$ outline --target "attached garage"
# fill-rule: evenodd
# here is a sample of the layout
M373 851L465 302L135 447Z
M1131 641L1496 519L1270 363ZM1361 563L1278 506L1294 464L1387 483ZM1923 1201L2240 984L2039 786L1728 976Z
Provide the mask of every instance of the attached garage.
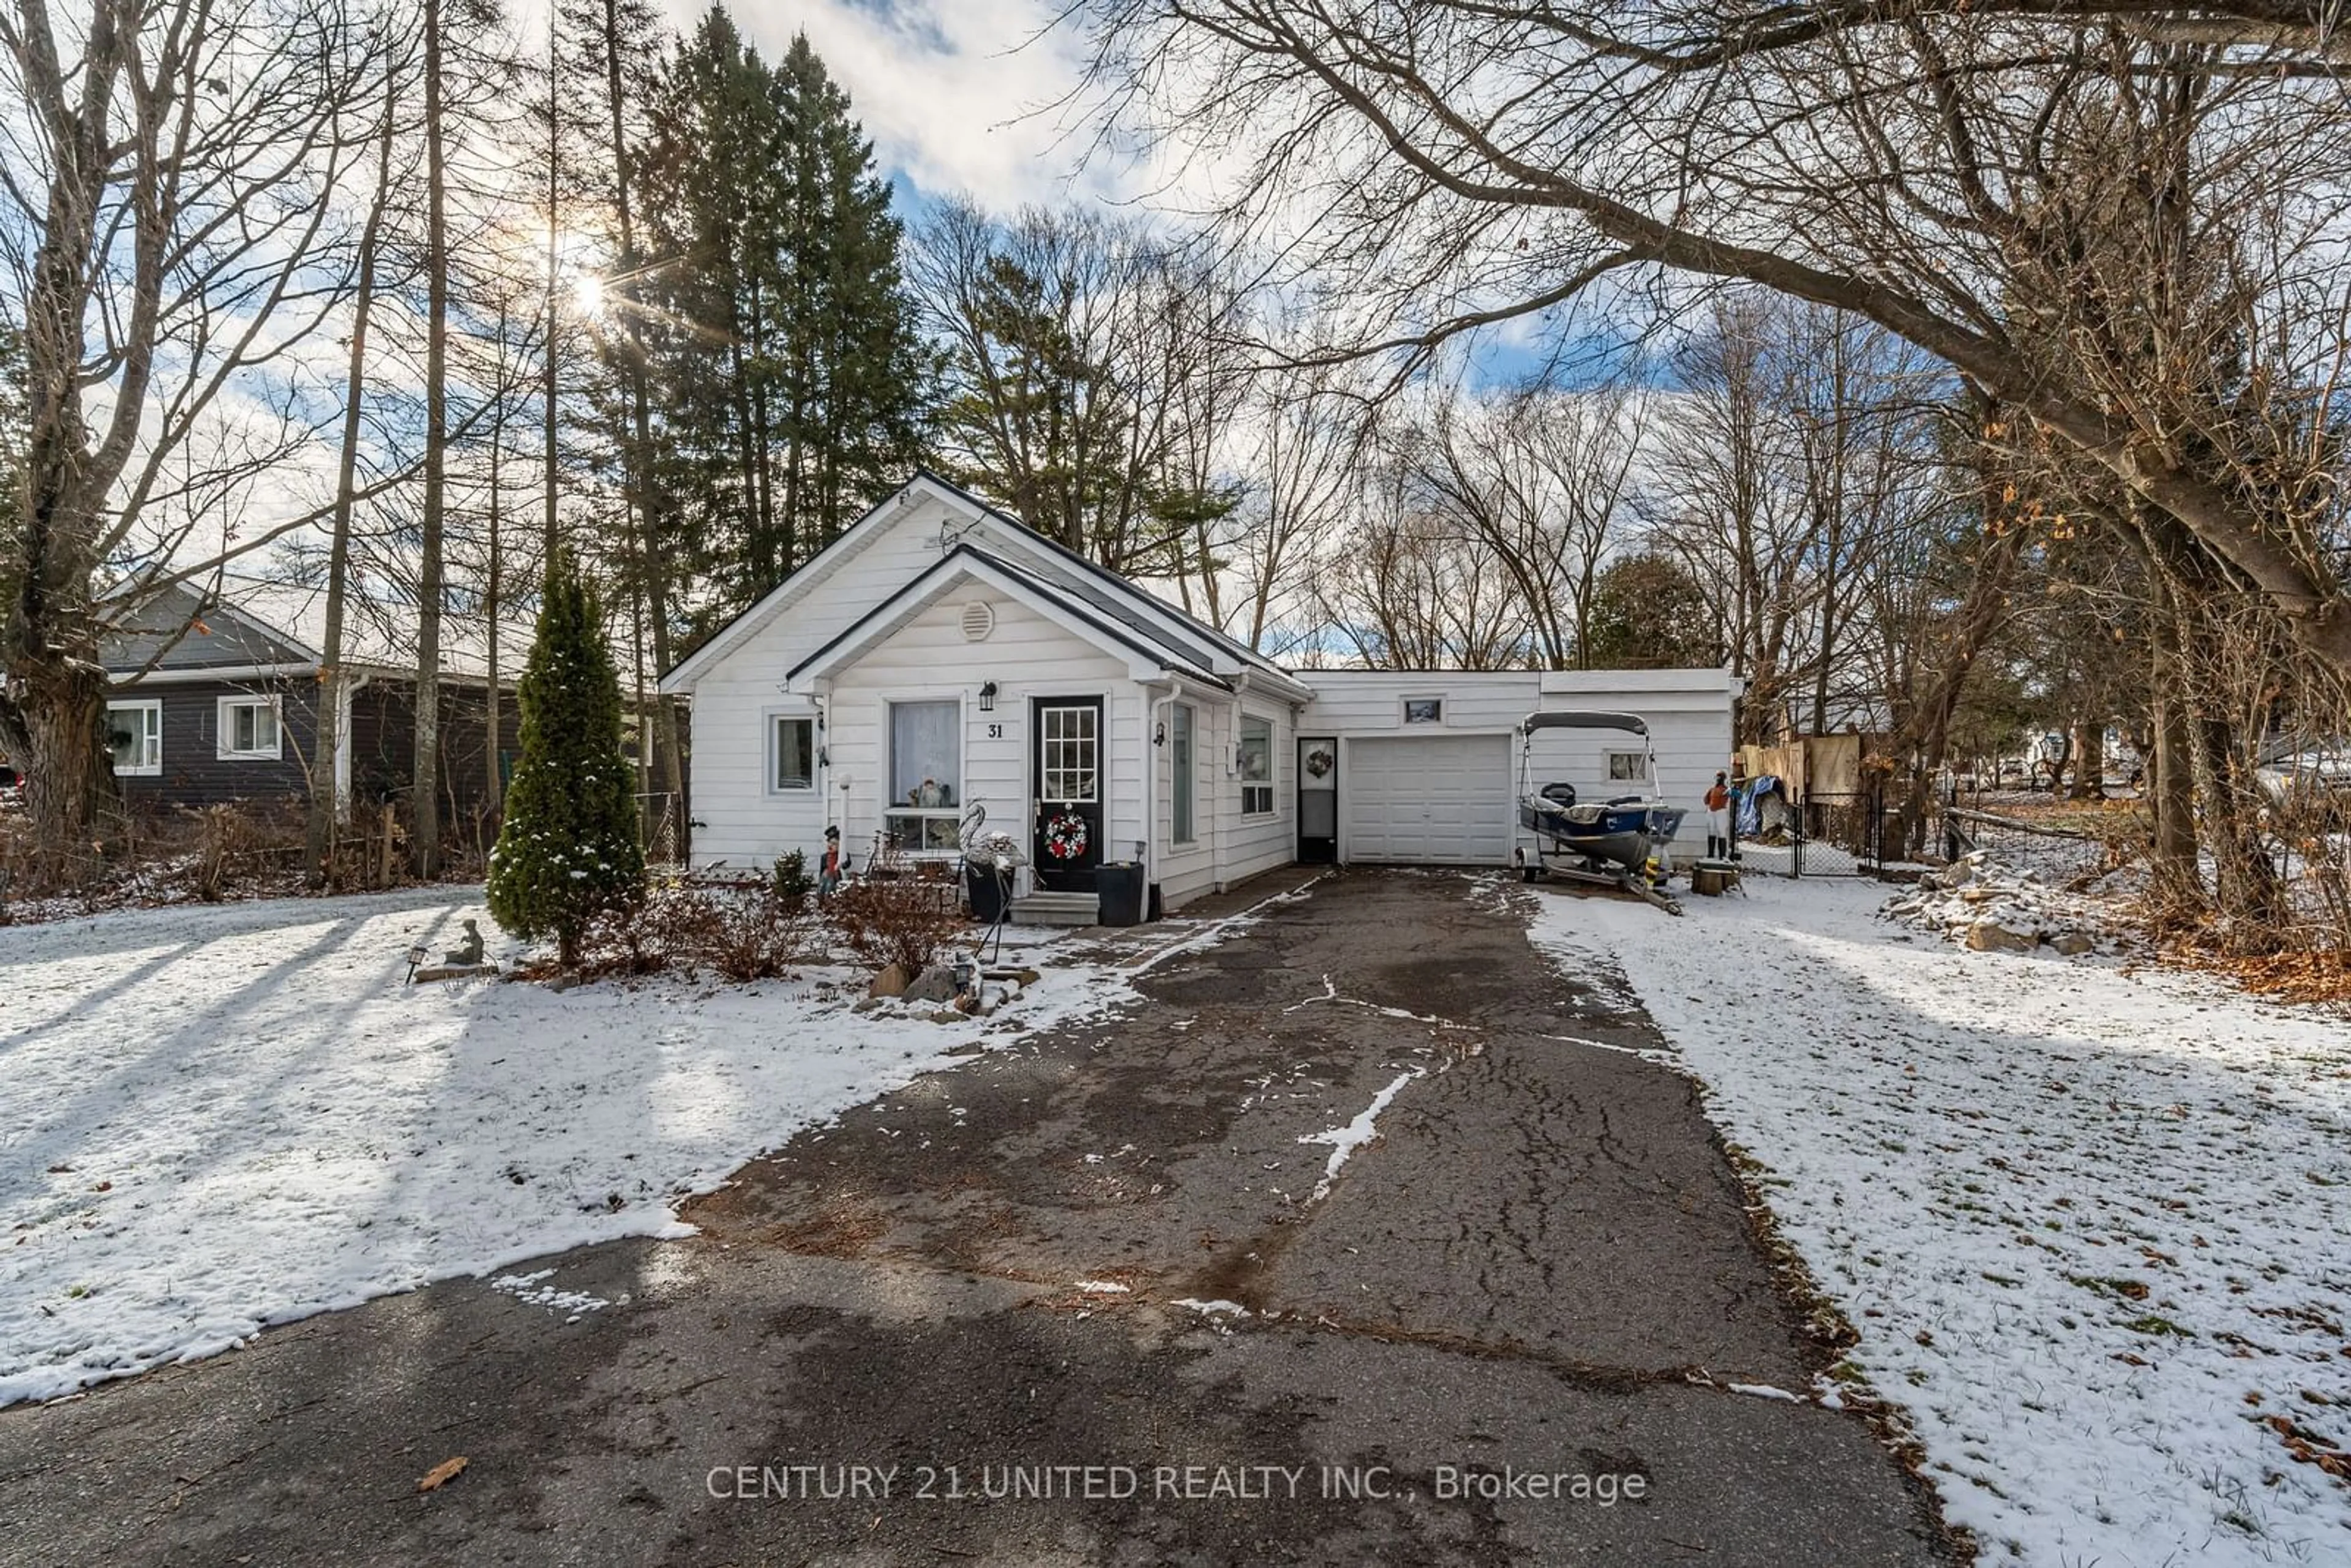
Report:
M1509 863L1514 837L1510 742L1501 736L1354 737L1348 741L1340 771L1343 858L1351 862L1504 866Z

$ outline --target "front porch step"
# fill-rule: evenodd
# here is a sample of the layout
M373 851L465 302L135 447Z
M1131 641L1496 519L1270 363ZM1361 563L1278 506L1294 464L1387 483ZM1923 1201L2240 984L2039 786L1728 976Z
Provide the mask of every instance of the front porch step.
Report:
M1095 894L1040 891L1013 900L1009 910L1014 924L1035 925L1089 926L1099 923L1099 900Z

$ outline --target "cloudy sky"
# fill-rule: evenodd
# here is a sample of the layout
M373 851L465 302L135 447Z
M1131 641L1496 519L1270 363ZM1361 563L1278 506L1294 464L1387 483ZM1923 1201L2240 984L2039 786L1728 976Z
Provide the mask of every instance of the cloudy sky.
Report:
M886 172L910 198L968 193L990 209L1006 210L1026 202L1129 196L1141 188L1140 175L1085 159L1082 113L1071 100L1082 86L1084 41L1074 27L1052 26L1058 6L1042 0L750 0L728 7L738 27L768 58L778 57L802 29L849 95ZM680 30L691 30L708 8L705 0L661 0Z

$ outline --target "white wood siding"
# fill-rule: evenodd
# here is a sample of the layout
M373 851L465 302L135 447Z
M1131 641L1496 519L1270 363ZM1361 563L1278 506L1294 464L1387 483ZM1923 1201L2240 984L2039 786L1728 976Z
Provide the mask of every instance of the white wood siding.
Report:
M1348 745L1353 738L1384 736L1509 734L1529 713L1546 708L1583 708L1632 712L1646 719L1656 751L1665 799L1698 814L1715 771L1729 765L1735 678L1719 670L1424 673L1345 670L1301 672L1317 694L1298 722L1301 732L1341 737L1341 821L1346 822L1349 779L1356 766L1376 766L1379 751ZM1564 780L1587 792L1605 784L1605 752L1638 745L1637 737L1596 731L1540 732L1529 760L1533 784ZM1446 704L1440 726L1406 726L1402 719L1405 697L1440 695ZM1489 807L1500 821L1515 823L1519 756L1511 756L1510 789Z
M810 693L787 690L787 673L939 559L940 507L916 505L829 575L822 586L763 626L695 683L691 700L693 856L695 864L765 865L789 848L802 848L815 865L829 810L838 815L837 790L820 790L828 800L791 801L770 796L766 787L767 747L763 714L781 708L809 708ZM844 848L862 863L871 828L863 843L844 835Z
M1224 753L1224 771L1231 795L1231 827L1226 841L1224 881L1228 884L1294 861L1296 851L1295 727L1287 703L1245 692L1238 704L1238 714L1270 721L1273 812L1246 817L1240 810L1243 785L1234 763L1239 737L1238 715L1234 722L1233 742Z
M1033 741L1029 714L1031 697L1101 697L1103 702L1104 860L1130 860L1142 835L1141 699L1125 665L1018 602L976 585L952 594L872 648L833 680L828 706L832 792L850 852L862 865L882 824L887 786L887 704L899 701L955 700L961 704L964 741L961 804L980 803L987 808L987 830L1008 831L1031 854ZM967 642L961 625L963 608L977 599L991 604L995 628L983 643ZM979 686L991 680L999 687L992 713L979 709Z
M1195 841L1172 845L1172 748L1150 745L1172 699L1150 696L1132 664L993 589L959 586L835 675L827 690L817 789L778 792L770 786L770 731L776 715L816 713L819 695L788 673L929 569L957 541L967 541L1050 581L1098 586L1030 535L920 487L902 507L880 517L849 553L820 562L805 588L691 683L695 862L762 866L794 847L816 860L828 821L842 824L844 851L862 864L881 822L886 780L886 705L891 700L955 699L961 704L965 743L962 801L986 804L990 824L1028 841L1033 797L1030 697L1100 695L1104 703L1105 860L1147 859L1166 909L1294 858L1297 735L1340 737L1342 797L1355 766L1377 766L1378 747L1348 757L1350 741L1384 736L1506 737L1529 711L1562 706L1624 708L1649 720L1667 799L1694 809L1730 749L1732 680L1721 672L1297 672L1316 695L1301 715L1279 676L1269 690L1234 694L1185 681L1178 686L1195 713ZM1236 754L1242 712L1272 721L1274 812L1244 818ZM1562 777L1583 787L1604 784L1605 737L1554 734L1537 743L1536 782ZM962 637L962 609L977 598L993 606L996 630L977 644ZM1191 643L1206 643L1170 609L1144 603L1131 610ZM1441 724L1405 726L1405 698L1441 698ZM1511 756L1511 788L1479 808L1513 821L1517 758ZM977 687L992 679L999 688L995 712L979 712ZM1236 673L1230 654L1212 649L1217 674ZM1146 777L1155 821L1143 821Z
M1299 723L1305 733L1345 736L1363 734L1507 734L1541 702L1541 674L1536 672L1416 673L1410 672L1340 670L1301 673L1316 691ZM1407 696L1439 696L1446 704L1441 725L1405 727L1401 706Z

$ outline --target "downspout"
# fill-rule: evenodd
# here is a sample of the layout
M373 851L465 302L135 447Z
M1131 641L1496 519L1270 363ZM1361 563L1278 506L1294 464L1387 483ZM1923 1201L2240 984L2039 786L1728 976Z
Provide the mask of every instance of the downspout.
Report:
M329 720L334 726L337 742L334 783L337 820L341 822L349 822L352 776L354 699L358 692L368 685L371 675L362 673L356 675L347 674L336 684L336 708Z
M837 823L833 813L829 728L831 683L830 677L819 677L810 683L809 696L816 716L815 733L814 780L821 805L820 811L825 826L841 826L842 859L846 863L848 845L845 797L841 802L842 817ZM824 852L821 837L817 849L820 864ZM789 682L783 688L789 695ZM763 739L763 746L771 743Z

